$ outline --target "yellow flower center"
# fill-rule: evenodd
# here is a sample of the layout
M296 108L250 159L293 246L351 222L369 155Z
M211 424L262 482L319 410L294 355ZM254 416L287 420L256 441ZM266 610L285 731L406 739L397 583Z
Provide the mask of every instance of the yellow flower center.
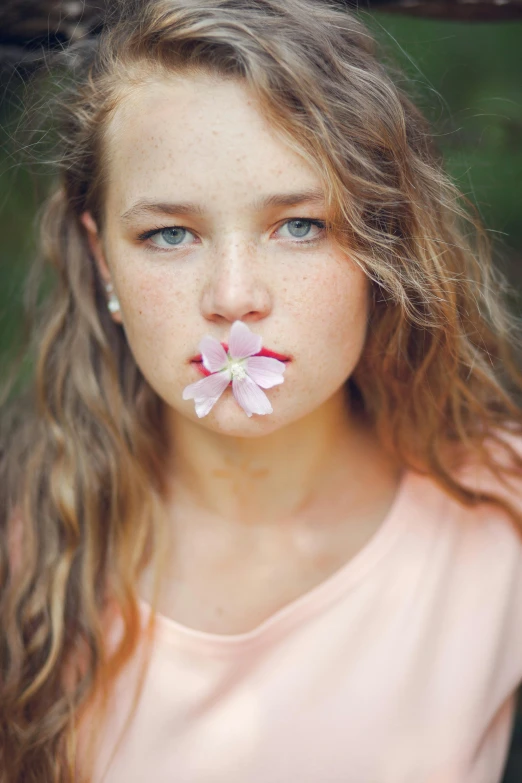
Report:
M229 363L229 367L232 377L240 380L248 376L244 368L244 360L234 360Z

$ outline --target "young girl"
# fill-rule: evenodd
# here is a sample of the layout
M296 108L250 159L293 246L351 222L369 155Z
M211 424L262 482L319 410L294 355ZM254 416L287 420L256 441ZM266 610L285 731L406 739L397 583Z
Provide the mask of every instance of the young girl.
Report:
M522 380L515 361L520 325L505 309L503 280L490 264L486 236L444 174L424 119L378 61L375 43L361 21L333 0L141 0L110 19L99 42L69 52L76 76L57 80L62 169L42 217L42 281L53 269L55 284L36 320L34 381L15 408L3 414L1 465L1 781L11 783L396 783L494 783L501 779L512 726L516 690L522 680Z

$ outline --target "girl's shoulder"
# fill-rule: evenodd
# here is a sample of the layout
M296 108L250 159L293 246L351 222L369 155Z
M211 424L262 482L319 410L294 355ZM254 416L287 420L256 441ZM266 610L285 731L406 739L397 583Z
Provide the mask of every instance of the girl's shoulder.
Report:
M512 428L494 431L483 441L483 447L459 447L459 457L455 459L451 473L456 483L471 491L467 501L461 501L430 481L426 483L426 499L434 506L426 513L428 529L425 563L429 584L437 587L434 609L430 604L430 616L440 612L445 619L445 628L452 627L461 653L474 655L488 666L489 675L483 685L487 690L483 703L498 706L522 681L522 433Z
M521 608L522 613L522 433L512 428L494 430L484 441L482 449L470 449L454 475L460 484L471 493L471 502L464 502L458 510L455 506L455 516L461 520L463 540L469 551L482 552L482 566L490 570L492 579L496 568L512 574L513 580L519 584Z
M455 494L433 477L421 480L417 494L416 519L421 511L428 537L434 546L441 546L441 573L454 574L462 584L475 584L491 596L491 600L515 601L522 630L522 433L508 429L494 432L484 440L482 447L459 446L448 459L449 471L455 486ZM468 493L458 492L464 488ZM522 638L520 649L522 657Z
M460 446L453 473L458 482L478 497L492 495L512 505L522 515L522 431L508 425L507 428L491 430L484 440L481 448L467 448Z

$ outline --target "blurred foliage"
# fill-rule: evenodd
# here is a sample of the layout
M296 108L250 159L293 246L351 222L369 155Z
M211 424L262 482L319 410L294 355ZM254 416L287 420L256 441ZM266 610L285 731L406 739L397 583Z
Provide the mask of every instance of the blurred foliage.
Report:
M462 191L476 203L487 226L505 246L504 251L514 265L512 272L522 287L522 223L519 218L522 193L522 23L484 24L464 24L425 20L379 14L367 17L380 40L409 76L413 87L413 97L431 122L449 172L458 183Z

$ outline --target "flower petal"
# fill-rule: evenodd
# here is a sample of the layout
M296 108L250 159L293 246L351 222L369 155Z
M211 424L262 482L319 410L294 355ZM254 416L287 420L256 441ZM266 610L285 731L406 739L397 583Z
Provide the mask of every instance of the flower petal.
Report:
M265 394L253 380L246 375L244 378L240 379L233 378L232 383L232 388L235 399L249 417L254 413L263 415L274 412L268 398Z
M263 388L270 388L284 382L283 374L286 368L286 363L271 357L254 356L247 359L245 369L248 374L257 385Z
M217 340L209 336L204 336L201 340L198 346L202 356L202 362L205 368L211 372L217 372L223 369L227 364L227 354L224 348Z
M262 347L262 337L251 332L248 326L239 320L236 320L232 325L229 338L228 349L229 353L232 358L245 358L258 353Z
M221 395L213 397L197 398L195 400L195 410L198 417L201 418L207 415L210 411Z
M219 397L229 384L231 377L230 371L228 369L218 373L215 373L185 387L182 394L183 399L194 399L198 400L208 398Z

